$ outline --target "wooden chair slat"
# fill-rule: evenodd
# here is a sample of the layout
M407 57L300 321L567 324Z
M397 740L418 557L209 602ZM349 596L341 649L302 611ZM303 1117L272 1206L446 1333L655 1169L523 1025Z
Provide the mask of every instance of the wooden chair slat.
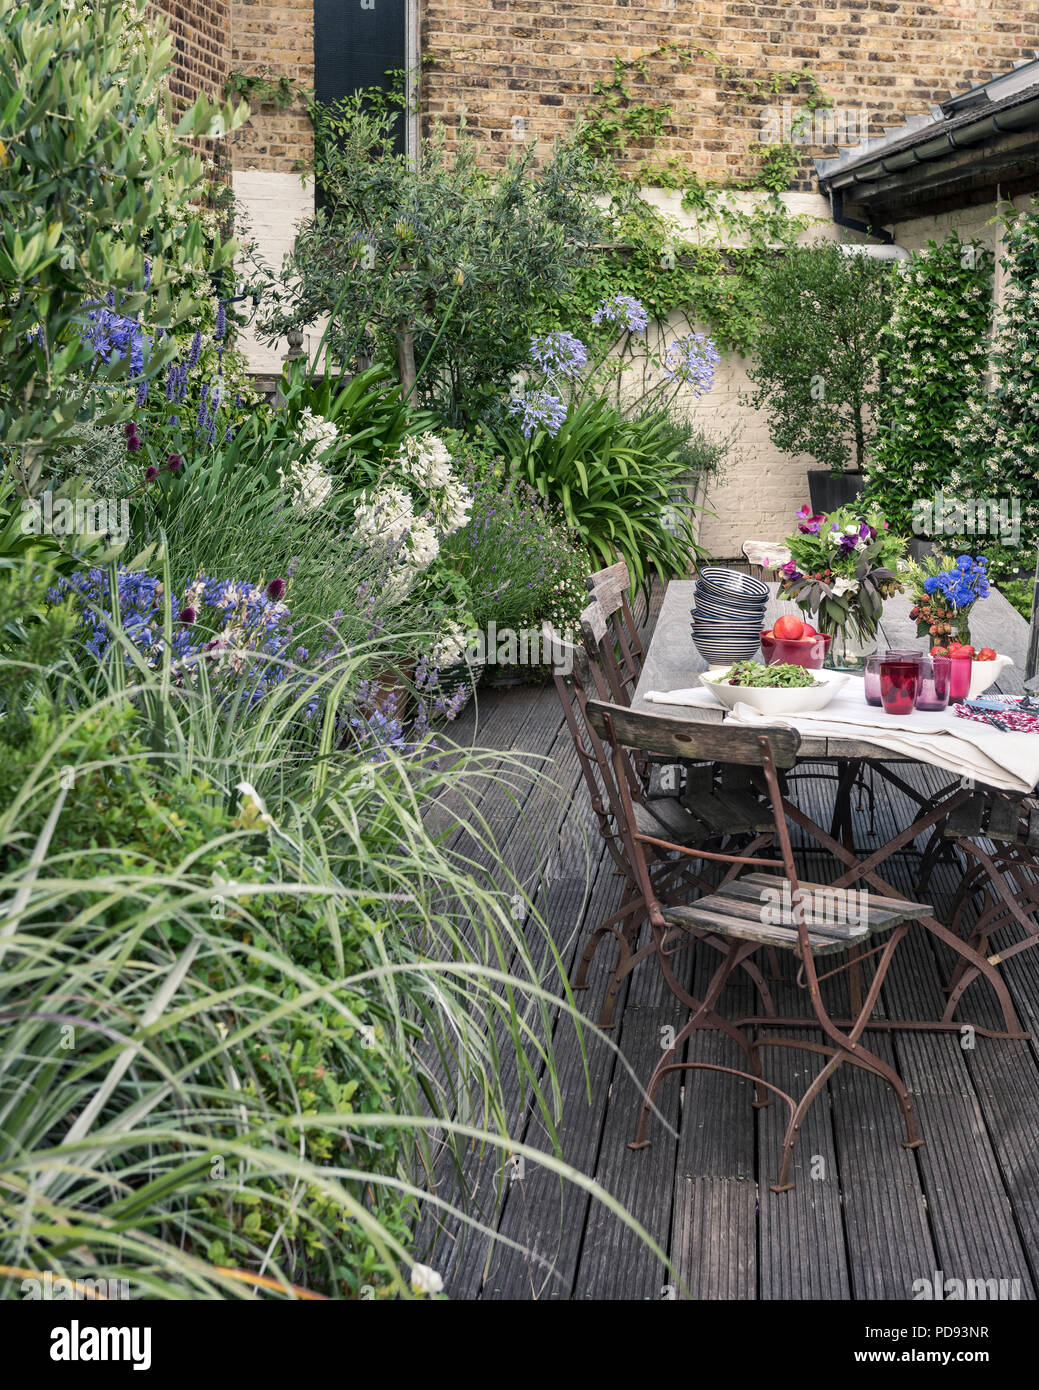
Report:
M762 766L761 736L768 738L776 767L793 767L801 736L794 730L775 728L742 728L731 725L697 724L672 716L631 710L625 706L590 699L587 706L587 718L601 738L608 738L607 721L612 723L614 734L622 745L679 759L735 763Z
M763 945L772 945L793 951L798 945L798 935L795 928L763 923L756 918L746 919L726 910L715 911L704 905L711 900L702 899L688 906L668 906L663 908L663 918L671 925L690 927L724 937L757 942ZM814 956L848 951L848 939L825 937L820 933L810 932L808 936L809 948Z
M991 798L987 825L984 833L991 839L1004 841L1017 839L1022 811L1020 802L1001 797Z
M870 928L884 926L902 920L911 920L931 913L929 906L906 903L889 906L884 898L868 896L855 902L855 911L863 913ZM801 882L799 886L805 894L806 920L810 922L832 920L834 911L839 909L839 898L836 908L827 905L833 904L833 890L824 885L813 885ZM719 892L758 903L762 902L761 895L767 885L749 882L746 876L726 885ZM768 884L774 889L777 884Z

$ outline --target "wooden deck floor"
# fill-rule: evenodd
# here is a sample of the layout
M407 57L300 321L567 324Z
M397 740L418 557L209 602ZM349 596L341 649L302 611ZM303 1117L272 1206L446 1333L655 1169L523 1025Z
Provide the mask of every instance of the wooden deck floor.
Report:
M686 1016L649 960L633 973L610 1045L587 1035L587 1068L569 1018L559 1015L555 1039L565 1111L559 1132L564 1159L610 1192L663 1246L694 1298L708 1299L909 1299L916 1279L1006 1279L1009 1295L1032 1300L1039 1288L1039 1056L1034 1043L978 1039L972 1050L953 1034L869 1034L870 1047L893 1059L910 1089L926 1146L912 1153L901 1149L898 1111L890 1091L878 1081L845 1066L810 1113L795 1156L795 1191L773 1195L785 1111L781 1105L754 1112L746 1082L702 1070L668 1078L661 1089L651 1148L630 1152L638 1101L636 1082L647 1077L660 1053L664 1028L680 1027ZM507 1169L499 1152L474 1152L460 1193L448 1179L444 1196L465 1200L496 1237L472 1232L451 1219L427 1218L416 1255L441 1272L454 1299L665 1299L675 1292L663 1265L612 1211L535 1161ZM583 946L586 933L619 902L619 883L597 840L572 746L552 687L482 693L453 733L460 741L545 759L556 788L538 787L522 798L489 795L484 809L505 859L538 902L567 970ZM882 1003L891 1016L939 1017L947 962L923 929L913 929L899 951ZM1024 1026L1039 1032L1039 950L1023 953L1004 968ZM885 841L909 811L898 793L880 784L872 836L865 806L856 829L863 845ZM787 1090L800 1091L816 1059L778 1047L765 1054L766 1072ZM513 1135L548 1155L552 1147L543 1118L526 1104L513 1077ZM578 1004L596 1019L611 962L604 948ZM815 818L825 822L826 783L803 781L797 797ZM986 985L976 983L967 997L977 1023L999 1026ZM737 1065L719 1035L698 1033L695 1057ZM958 879L950 865L940 870L929 897L941 910ZM545 980L559 982L547 945L531 927L531 949L545 965ZM911 897L915 860L903 856L892 880ZM777 1006L802 1014L793 985L780 985ZM702 992L707 965L690 951L693 992ZM915 786L934 790L947 778L916 767ZM805 852L806 877L830 877L821 860ZM728 1009L742 1007L734 986L725 996Z

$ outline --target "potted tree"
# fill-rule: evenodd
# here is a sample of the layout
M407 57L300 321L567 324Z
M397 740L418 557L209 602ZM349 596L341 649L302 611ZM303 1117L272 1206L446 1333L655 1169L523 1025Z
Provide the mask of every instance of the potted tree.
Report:
M787 452L806 452L824 467L807 474L812 513L828 514L855 500L864 486L863 467L874 435L873 408L878 386L877 350L881 331L890 316L894 273L891 263L845 254L834 244L821 244L795 248L778 258L762 282L760 326L755 343L755 358L747 373L755 387L750 403L766 411L772 444Z

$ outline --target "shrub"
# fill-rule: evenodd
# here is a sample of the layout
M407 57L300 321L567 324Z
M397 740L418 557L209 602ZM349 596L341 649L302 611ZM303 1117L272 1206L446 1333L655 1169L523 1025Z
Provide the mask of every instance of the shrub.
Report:
M949 491L957 498L987 499L994 495L1017 502L1020 507L1020 543L1028 548L1039 544L1039 372L1037 361L1039 339L1039 213L1030 210L1009 223L1005 240L1003 301L991 354L991 389L976 391L967 398L957 429L960 457L949 478Z
M210 135L233 127L239 116L200 98L175 127L169 95L162 86L173 48L165 34L153 38L143 27L144 5L137 0L102 0L89 6L46 0L31 4L2 0L4 62L0 69L0 430L6 467L17 469L20 486L27 493L80 411L91 403L94 382L83 375L95 357L85 315L115 312L129 322L146 309L153 326L174 326L190 308L173 300L183 268L191 263L218 272L234 250L218 241L206 248L196 202L204 192L202 161L189 153L181 137ZM103 366L103 380L122 384L141 366L122 351ZM162 368L160 353L151 368ZM126 408L114 400L117 415Z
M597 569L621 558L627 563L634 585L647 589L654 576L661 581L685 574L701 551L695 541L691 508L685 496L688 468L685 431L663 411L638 419L626 419L617 408L600 397L571 406L556 433L544 426L534 427L526 439L515 425L497 430L495 440L511 468L543 497L559 506L566 523Z
M427 745L404 758L384 742L336 751L327 716L357 684L362 658L346 654L320 681L321 719L300 720L301 702L315 695L282 682L248 721L190 684L177 688L167 658L129 683L120 673L133 635L119 627L109 650L86 666L69 643L70 608L41 603L51 578L32 560L0 574L0 631L27 610L38 614L25 649L0 661L0 894L1 1009L9 1020L2 1042L0 1153L6 1174L0 1262L6 1269L127 1278L135 1297L329 1294L405 1293L416 1202L430 1199L420 1176L433 1167L426 1136L434 1131L452 1148L455 1102L488 1142L506 1147L503 1075L510 1052L544 1117L558 1116L548 999L566 981L549 938L554 986L527 943L541 919L513 920L523 894L481 832L472 805L486 777L514 785L527 774L500 757L458 750L445 768ZM467 824L465 859L447 848L446 831ZM351 717L373 723L362 697Z
M761 289L761 319L748 374L755 388L749 402L768 414L770 436L776 448L793 453L805 451L836 475L851 465L860 470L869 455L874 433L873 412L878 390L877 352L880 334L889 319L893 272L889 265L864 256L844 255L836 245L791 248L776 260Z
M331 314L328 344L334 359L349 367L363 348L395 366L402 386L452 424L473 423L493 399L501 396L524 357L533 320L549 297L564 293L601 221L587 192L589 177L585 156L561 146L537 167L532 146L522 148L494 176L480 167L475 143L465 139L449 155L439 130L425 143L419 160L395 152L392 115L365 108L363 93L332 108L318 108L318 140L324 155L318 180L326 205L300 232L289 266L297 290L266 318L272 339ZM375 340L364 342L369 324Z
M894 284L892 317L882 333L879 357L883 377L877 403L876 440L867 467L867 494L890 518L897 530L914 530L914 503L945 491L960 457L957 427L965 399L975 398L980 389L988 358L992 255L974 243L963 243L953 232L940 244L933 241L903 264Z
M471 597L472 613L476 627L485 631L492 621L501 629L540 631L542 622L549 620L558 631L576 630L577 619L589 600L584 580L589 568L588 558L564 522L561 513L524 480L506 473L502 464L488 469L472 462L461 477L473 497L471 522L446 540L441 551L446 564L464 577Z

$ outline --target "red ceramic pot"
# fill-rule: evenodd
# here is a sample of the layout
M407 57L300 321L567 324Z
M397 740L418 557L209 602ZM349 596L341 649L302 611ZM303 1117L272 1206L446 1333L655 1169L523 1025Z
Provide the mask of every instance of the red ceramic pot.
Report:
M763 630L760 637L765 664L791 664L814 670L822 668L832 639L830 634L818 634L812 638L791 639L769 638Z

